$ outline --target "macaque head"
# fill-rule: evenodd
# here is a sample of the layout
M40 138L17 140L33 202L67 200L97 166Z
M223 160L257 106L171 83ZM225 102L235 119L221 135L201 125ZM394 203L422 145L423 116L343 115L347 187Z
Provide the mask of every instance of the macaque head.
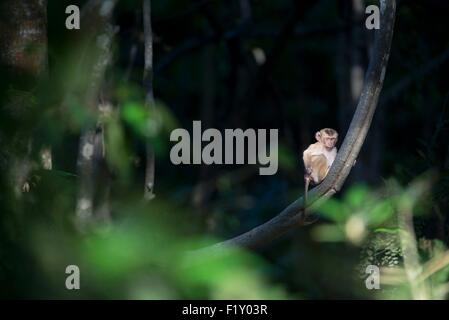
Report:
M332 150L335 146L337 142L338 138L338 134L336 130L329 128L324 128L317 132L316 132L315 136L316 140L322 144L328 151Z

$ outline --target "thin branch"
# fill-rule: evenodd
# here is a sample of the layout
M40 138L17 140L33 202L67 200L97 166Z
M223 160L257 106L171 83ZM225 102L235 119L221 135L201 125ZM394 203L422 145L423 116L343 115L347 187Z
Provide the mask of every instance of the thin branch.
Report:
M310 191L307 207L319 200L326 199L340 190L350 172L354 162L357 157L365 139L378 103L379 96L382 88L387 67L394 27L396 4L395 0L381 1L381 28L376 34L372 57L366 75L363 89L353 118L341 148L326 179L318 186ZM228 246L241 246L249 248L254 248L271 241L291 229L300 225L305 207L303 197L300 197L276 216L267 222L239 236L197 251L201 252L218 249Z
M151 22L151 0L143 0L143 17L144 39L144 68L143 83L146 93L145 105L152 111L154 111L155 107L153 88L153 38ZM147 143L146 148L146 167L144 193L144 199L151 200L154 196L154 192L155 158L154 151L150 143ZM153 117L155 112L150 112Z

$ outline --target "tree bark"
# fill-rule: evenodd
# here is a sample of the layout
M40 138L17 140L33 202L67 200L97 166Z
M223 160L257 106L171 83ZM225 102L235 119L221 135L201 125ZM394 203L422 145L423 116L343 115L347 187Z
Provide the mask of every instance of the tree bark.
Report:
M28 176L34 165L30 159L32 148L32 132L35 122L36 105L34 101L35 91L40 79L46 75L48 61L47 56L47 18L46 1L32 0L26 1L3 0L0 5L0 73L2 77L8 84L8 90L0 93L3 105L0 116L18 123L10 125L20 129L0 138L2 149L0 158L7 159L5 164L9 169L1 168L10 174L10 181L17 197L24 191L29 191Z
M40 76L47 68L47 35L46 28L47 26L46 1L33 0L27 1L3 0L0 6L0 28L3 32L0 32L0 64L9 68L12 75L28 75L34 78Z

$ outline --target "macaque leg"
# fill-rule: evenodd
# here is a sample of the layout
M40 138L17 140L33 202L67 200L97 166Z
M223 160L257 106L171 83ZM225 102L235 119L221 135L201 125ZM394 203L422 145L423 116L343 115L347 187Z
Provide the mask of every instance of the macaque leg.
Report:
M327 158L323 155L315 155L311 157L311 162L312 174L311 174L313 182L316 184L320 183L325 177L326 176L328 171Z

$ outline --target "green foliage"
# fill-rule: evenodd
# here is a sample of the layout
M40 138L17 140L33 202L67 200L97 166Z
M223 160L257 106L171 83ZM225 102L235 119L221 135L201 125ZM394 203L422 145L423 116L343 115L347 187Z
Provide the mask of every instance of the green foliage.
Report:
M204 298L223 299L279 299L288 297L283 288L266 280L261 271L266 262L262 259L248 252L232 248L227 248L206 254L196 251L199 247L218 241L214 238L206 242L203 239L184 235L170 223L171 211L179 210L165 201L158 200L149 207L153 213L149 217L143 208L129 203L122 208L133 214L107 228L99 228L81 237L77 235L70 236L59 232L50 232L48 227L42 226L34 231L32 239L34 256L43 271L39 276L45 281L54 284L57 294L67 295L61 283L61 272L67 265L74 264L80 266L82 277L82 289L79 297L90 298L100 297L128 299L132 298L145 299L183 298L198 299ZM43 297L53 297L43 291Z
M329 222L313 227L312 234L315 239L322 242L340 242L349 243L361 248L363 253L360 267L363 275L365 266L371 264L386 268L382 277L388 277L387 288L376 294L379 299L408 299L421 297L427 299L443 299L448 295L447 284L449 273L449 252L443 242L436 240L430 240L423 238L416 238L412 222L413 216L420 216L426 211L431 183L434 179L434 175L430 173L417 178L404 189L395 180L388 180L383 190L373 191L365 186L357 185L350 188L340 199L332 198L313 206L314 211ZM410 221L405 224L398 223L399 220L404 221ZM416 261L411 257L415 256L419 257ZM412 273L418 276L411 277ZM395 275L392 270L397 270Z
M328 199L324 202L313 203L311 210L316 212L322 217L330 221L334 222L334 224L325 225L318 226L314 233L315 237L319 240L324 241L349 241L355 244L360 244L368 234L367 231L380 227L392 218L395 212L394 205L395 194L388 197L381 197L378 192L373 192L367 187L363 185L354 185L344 195L342 199L332 198Z

